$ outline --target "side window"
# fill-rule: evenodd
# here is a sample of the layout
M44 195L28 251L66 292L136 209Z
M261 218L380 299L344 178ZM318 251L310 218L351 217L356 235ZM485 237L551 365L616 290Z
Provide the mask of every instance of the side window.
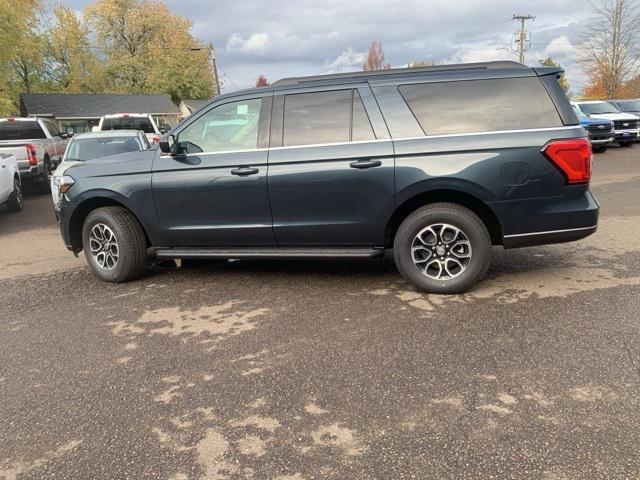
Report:
M55 123L49 120L45 120L47 121L44 121L45 125L51 136L57 136L61 133L60 132Z
M563 125L555 106L538 78L525 78L495 79L434 83L412 84L400 86L399 90L424 131L426 135L453 134L552 127L558 127Z
M286 95L284 107L283 146L289 146L329 143L348 142L350 136L351 90L319 92Z
M204 152L211 153L226 151L251 150L257 148L259 118L262 99L252 99L228 103L215 107L196 120L179 133L178 141L187 153L200 153Z
M352 141L360 141L375 140L376 137L367 114L361 98L357 90L353 90L353 101L352 124Z
M376 138L361 98L356 90L349 90L328 91L286 95L284 105L283 146L291 146L336 143L364 140L372 140Z

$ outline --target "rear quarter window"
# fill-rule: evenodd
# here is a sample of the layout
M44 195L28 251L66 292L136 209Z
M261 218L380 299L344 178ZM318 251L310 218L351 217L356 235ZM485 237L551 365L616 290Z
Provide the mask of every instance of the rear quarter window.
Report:
M494 79L401 85L399 90L426 135L460 134L498 131L554 127L561 127L563 123L549 95L537 77Z
M37 121L5 121L0 123L0 140L5 141L18 140L44 139L47 138L43 130Z

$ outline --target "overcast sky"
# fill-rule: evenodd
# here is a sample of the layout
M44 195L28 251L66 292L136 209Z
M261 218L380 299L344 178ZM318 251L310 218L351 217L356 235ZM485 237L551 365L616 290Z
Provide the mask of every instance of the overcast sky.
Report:
M495 0L268 0L167 0L169 8L194 22L193 34L204 41L213 43L216 49L219 69L224 81L223 92L251 86L261 73L273 81L283 77L360 69L367 49L373 40L381 40L385 50L387 61L393 66L402 66L419 59L443 60L447 63L510 59L517 60L517 56L509 51L517 24L510 20L514 13L536 15L535 21L526 23L531 33L532 45L526 56L526 63L533 66L540 59L551 56L566 68L573 92L580 92L584 83L584 74L575 63L575 46L581 30L590 16L585 0L546 0L524 1ZM85 0L65 0L65 4L79 9L89 2Z

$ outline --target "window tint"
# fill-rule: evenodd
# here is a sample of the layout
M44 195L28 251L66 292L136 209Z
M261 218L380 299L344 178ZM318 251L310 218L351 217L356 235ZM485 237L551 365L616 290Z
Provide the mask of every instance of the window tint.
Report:
M46 138L44 131L40 126L37 121L4 121L0 123L0 140L19 140L42 139Z
M247 100L229 103L217 106L196 120L179 134L178 140L186 149L188 153L231 151L257 149L259 119L262 100L258 99Z
M352 129L352 141L362 141L373 140L376 138L372 127L361 98L357 90L353 90L353 106Z
M585 113L589 115L592 114L607 114L620 113L615 107L608 103L604 102L597 103L583 103L579 104L579 108Z
M552 101L538 78L519 78L515 79L495 79L402 85L399 90L427 135L452 134L562 126L562 122Z
M150 120L145 117L120 117L116 118L104 118L101 130L139 130L151 134L156 133Z
M636 112L640 111L640 100L632 100L630 101L626 101L618 102L617 105L621 111L626 112Z
M286 95L284 107L283 146L346 142L350 141L350 122L352 94L352 90L340 90L338 91L318 92Z
M126 137L113 137L85 138L73 139L67 149L65 160L83 161L131 152L138 152L145 149L140 143L139 138L128 136Z

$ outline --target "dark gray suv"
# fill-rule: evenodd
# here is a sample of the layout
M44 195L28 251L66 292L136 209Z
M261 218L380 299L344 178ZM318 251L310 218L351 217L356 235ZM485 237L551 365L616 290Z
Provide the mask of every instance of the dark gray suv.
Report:
M559 69L529 68L514 62L486 63L351 73L284 79L270 86L219 96L188 118L161 140L160 150L140 152L135 159L112 157L107 161L87 161L69 168L60 183L59 223L66 246L76 254L83 249L94 272L105 281L123 282L141 275L149 258L170 259L308 257L375 257L392 248L396 264L404 277L421 290L439 293L463 293L486 274L492 244L508 248L576 240L592 234L597 228L598 204L589 190L592 152L586 135L558 83Z

